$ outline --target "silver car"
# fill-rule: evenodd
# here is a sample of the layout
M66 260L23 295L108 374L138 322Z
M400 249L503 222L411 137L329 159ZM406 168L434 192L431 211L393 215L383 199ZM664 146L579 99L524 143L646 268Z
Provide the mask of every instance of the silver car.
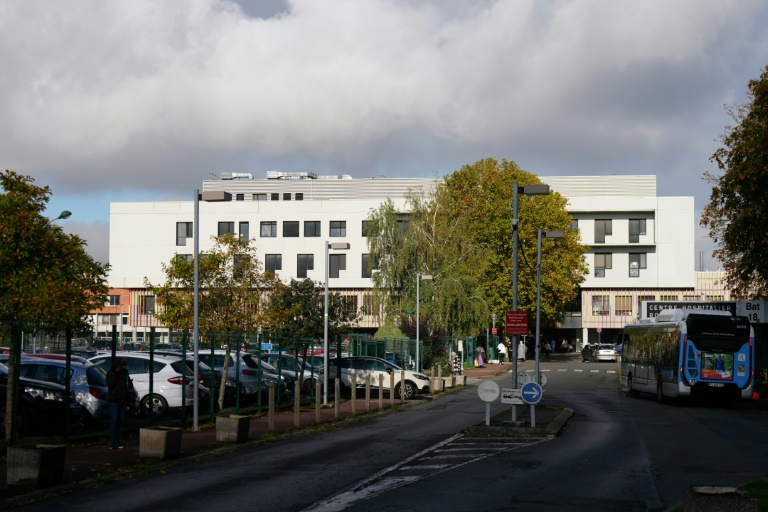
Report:
M80 416L86 421L92 423L104 422L109 420L108 390L104 371L81 357L71 355L70 366L70 388L74 393L76 401L87 414ZM24 377L39 380L61 384L65 384L66 356L59 354L37 354L22 356L20 366L20 375Z

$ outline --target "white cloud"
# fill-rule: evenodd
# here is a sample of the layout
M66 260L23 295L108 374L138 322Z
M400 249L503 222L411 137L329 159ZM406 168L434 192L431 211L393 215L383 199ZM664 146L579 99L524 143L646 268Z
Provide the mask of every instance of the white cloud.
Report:
M708 200L699 179L726 120L721 105L743 100L746 83L768 63L768 4L755 0L725 3L718 0L575 1L507 0L477 2L393 0L275 0L259 5L242 0L242 7L225 0L188 0L182 3L145 0L48 2L19 0L0 3L0 56L5 68L0 83L0 149L4 167L31 174L60 194L113 191L128 187L185 196L211 172L246 169L260 175L270 167L348 173L353 175L428 176L447 173L483 157L509 158L537 174L658 173L661 194L697 196L697 208Z

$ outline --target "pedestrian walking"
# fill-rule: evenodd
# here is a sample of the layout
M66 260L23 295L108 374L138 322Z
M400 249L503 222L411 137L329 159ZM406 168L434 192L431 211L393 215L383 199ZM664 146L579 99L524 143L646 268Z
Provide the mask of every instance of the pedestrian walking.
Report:
M507 347L503 340L499 342L497 349L498 349L499 357L500 364L504 364L505 358L506 360L507 351Z
M461 359L455 352L451 352L451 358L452 372L453 376L461 376L463 373L463 367Z
M113 366L107 373L106 378L108 389L108 397L110 416L110 449L120 449L124 448L121 441L121 437L129 401L132 395L132 383L126 367L126 360L121 357L117 357Z
M546 358L549 358L551 351L551 346L550 342L546 342L544 346L544 349Z
M476 353L477 367L482 368L484 368L485 352L484 347L483 349L482 345L478 345L476 349Z

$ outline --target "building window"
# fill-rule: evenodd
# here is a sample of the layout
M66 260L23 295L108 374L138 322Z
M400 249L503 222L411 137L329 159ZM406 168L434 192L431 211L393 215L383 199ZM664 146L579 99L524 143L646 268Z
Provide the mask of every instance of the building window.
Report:
M286 201L290 201L291 199L291 193L283 193L283 200Z
M176 222L176 246L186 246L186 239L193 237L193 222Z
M304 221L304 237L321 237L321 225L320 221Z
M655 301L655 295L639 295L638 298L638 305L643 302L648 302Z
M370 316L374 315L375 308L375 301L373 295L367 294L363 296L363 309L362 314Z
M646 219L629 219L629 243L639 243L640 235L646 235Z
M571 226L571 230L576 231L578 230L578 219L573 219Z
M295 193L295 199L296 201L300 201L303 200L303 193Z
M248 266L251 257L247 254L235 254L233 257L233 276L238 278L242 276L244 271Z
M371 269L369 265L369 254L362 254L362 277L365 278L370 278L371 276Z
M341 297L342 303L342 308L345 313L351 316L357 316L358 310L358 295L345 295Z
M262 221L260 224L260 237L277 237L277 221Z
M330 230L329 237L346 237L346 221L330 221Z
M605 243L605 239L606 235L612 235L612 221L609 219L596 219L595 222L595 243Z
M265 271L268 272L275 273L280 270L282 270L282 254L265 254Z
M629 277L639 277L640 273L640 269L644 269L647 268L646 263L646 253L629 253Z
M234 222L218 222L218 237L223 235L228 234L234 235L235 231Z
M236 201L244 201L244 194L242 193L238 193L240 194L236 194Z
M346 254L329 254L329 278L339 278L340 270L346 270Z
M308 270L314 270L314 254L298 254L297 257L297 278L308 278Z
M364 220L362 222L362 236L364 237L368 237L368 235L370 223L372 221Z
M279 193L271 193L271 200L274 201L278 201L279 199Z
M299 221L284 221L283 226L283 237L299 237Z
M660 301L678 301L678 295L660 295Z
M105 305L112 306L119 306L120 304L120 296L118 295L109 295Z
M189 264L193 263L194 259L194 258L193 254L176 254L175 253L174 258L179 264Z
M408 221L404 219L398 219L397 222L398 226L400 229L401 234L405 234L407 232L408 226Z
M605 277L606 273L606 269L612 269L612 253L595 253L595 265L594 263L595 271L595 277Z
M706 295L706 301L724 301L725 299L724 295Z
M610 297L607 295L594 295L592 298L592 316L608 316L610 313Z
M631 314L632 300L631 302L632 296L615 296L615 315L620 316L630 316Z
M239 235L241 239L248 240L250 239L249 230L249 222L240 222L239 225Z
M256 193L252 195L252 200L255 201L266 201L267 199L267 194L265 193Z
M141 314L148 315L153 315L155 311L155 296L149 295L145 296L141 296L139 303Z

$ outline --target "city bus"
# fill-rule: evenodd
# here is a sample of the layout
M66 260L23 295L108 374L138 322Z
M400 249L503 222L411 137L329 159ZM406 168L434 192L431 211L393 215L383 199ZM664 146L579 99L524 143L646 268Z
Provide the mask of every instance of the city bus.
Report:
M679 309L663 310L657 317L642 320L636 324L626 325L621 336L623 348L620 370L620 383L629 396L636 397L640 391L655 394L658 402L663 403L668 398L683 396L708 397L722 401L729 401L752 398L754 381L754 333L747 317L733 316L728 312Z

